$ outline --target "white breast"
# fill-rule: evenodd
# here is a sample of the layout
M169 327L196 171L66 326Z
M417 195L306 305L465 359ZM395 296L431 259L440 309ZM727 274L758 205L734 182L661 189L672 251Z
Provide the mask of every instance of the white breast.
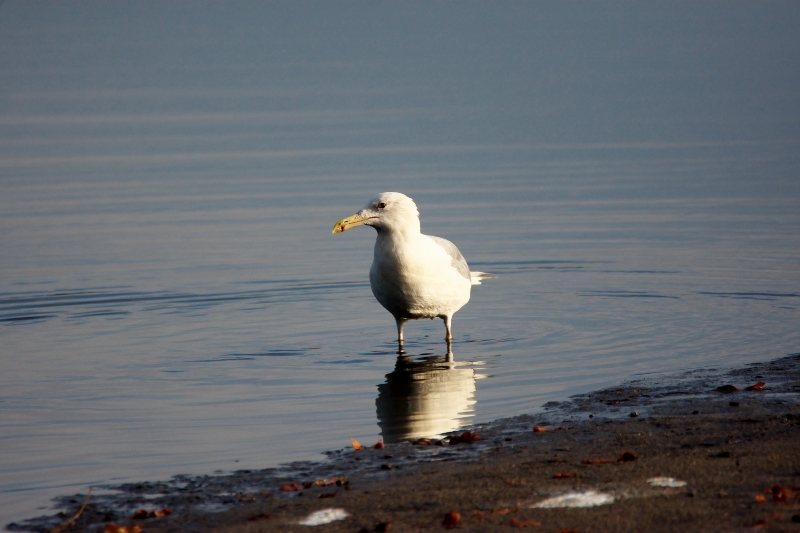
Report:
M429 236L419 234L411 236L399 236L389 234L377 236L374 258L370 273L371 288L377 300L396 317L413 318L439 317L453 314L469 301L472 282L454 264L453 258L448 251Z

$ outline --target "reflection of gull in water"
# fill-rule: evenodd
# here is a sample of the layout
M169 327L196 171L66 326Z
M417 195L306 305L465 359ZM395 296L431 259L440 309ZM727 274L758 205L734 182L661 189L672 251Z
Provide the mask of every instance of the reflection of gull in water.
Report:
M401 354L397 360L395 370L386 376L386 382L378 386L379 394L376 401L378 421L385 442L394 442L423 437L440 437L444 434L455 430L469 422L474 410L475 381L478 376L472 368L458 367L449 352L447 357L431 356L419 361Z

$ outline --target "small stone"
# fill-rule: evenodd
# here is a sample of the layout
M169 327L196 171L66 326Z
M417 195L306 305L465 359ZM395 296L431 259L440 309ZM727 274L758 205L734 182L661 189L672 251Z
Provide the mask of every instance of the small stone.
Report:
M732 401L728 404L732 407L739 407L740 405L740 403L736 401Z
M635 412L631 412L629 416L632 418L639 417L638 412L634 411Z

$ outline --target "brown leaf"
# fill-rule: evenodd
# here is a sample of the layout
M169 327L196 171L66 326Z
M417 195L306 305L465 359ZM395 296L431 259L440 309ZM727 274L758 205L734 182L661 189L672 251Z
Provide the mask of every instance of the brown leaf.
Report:
M598 459L585 459L581 461L581 464L590 465L595 465L599 464L612 463L617 462L613 459L600 458Z
M449 528L454 527L460 523L461 517L458 512L453 511L446 514L444 518L442 523L444 526Z
M318 496L319 499L331 498L335 498L337 495L337 493L335 492L331 492L329 493L320 493Z
M279 488L280 491L299 491L300 489L299 485L296 483L292 483L290 484L284 485Z
M762 381L750 386L746 387L744 391L757 391L762 389L766 383Z
M161 517L166 516L172 513L171 509L167 508L162 508L164 509L158 510L147 511L144 509L139 509L129 518L136 520L151 518L157 518ZM239 500L242 501L242 495L239 495Z
M382 439L380 439L376 444L372 446L372 448L379 449L380 449L384 447L384 444Z
M733 385L729 384L716 388L717 393L718 392L725 393L729 393L738 392L739 390L738 388Z
M485 511L477 510L479 511L475 511L471 516L472 518L479 519L483 518L485 514Z
M637 460L638 458L636 455L629 451L625 451L617 460L617 462L628 462Z
M361 444L356 440L352 438L351 439L351 444L355 451L359 451L365 449L363 445Z
M115 524L111 523L105 525L104 533L139 533L143 530L139 525L128 526L119 526Z
M508 507L503 507L501 508L493 509L492 514L504 515L512 513L515 513L519 511L519 508L517 507L512 508Z
M780 485L772 486L771 492L772 490L773 500L777 503L788 503L792 496L791 490Z
M553 478L555 479L559 479L572 478L577 477L577 472L571 472L565 473L559 472L555 474L554 474Z
M514 527L524 528L525 527L532 527L541 526L541 523L535 520L530 519L528 520L519 520L515 518L511 518L510 525Z
M536 425L533 426L533 431L534 433L543 432L547 431L547 429L543 427Z
M759 503L763 503L766 502L766 497L760 494L755 496L755 501Z
M449 441L451 445L463 443L471 443L478 440L480 435L474 434L468 431L464 431L461 435L451 436Z

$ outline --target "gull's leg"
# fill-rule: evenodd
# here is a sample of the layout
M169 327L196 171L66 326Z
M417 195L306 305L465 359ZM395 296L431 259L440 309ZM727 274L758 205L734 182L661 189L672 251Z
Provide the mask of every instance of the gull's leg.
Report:
M445 340L450 344L452 340L451 329L451 325L452 317L453 316L450 315L443 317L446 329L446 338Z
M398 334L398 341L402 348L404 341L403 330L404 326L407 321L407 319L400 318L395 316Z

